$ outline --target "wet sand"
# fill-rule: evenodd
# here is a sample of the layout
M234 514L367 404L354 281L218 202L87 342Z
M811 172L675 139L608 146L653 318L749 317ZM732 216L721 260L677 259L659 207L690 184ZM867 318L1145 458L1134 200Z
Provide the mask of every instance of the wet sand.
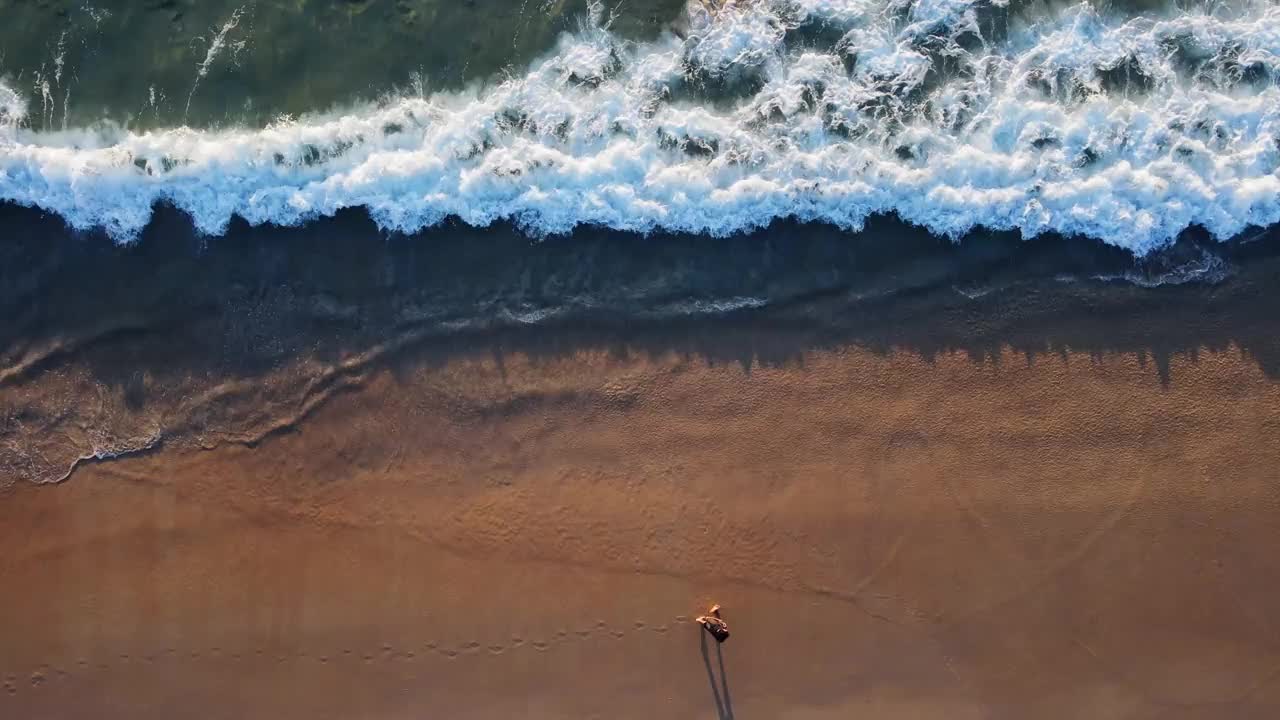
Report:
M434 365L403 363L373 372L289 431L248 446L166 451L84 466L61 486L11 486L0 499L0 668L5 716L123 718L718 717L707 670L725 673L732 716L743 718L1273 718L1280 706L1280 632L1272 615L1280 590L1277 415L1280 387L1236 348L1172 359L1170 383L1133 354L1002 355L994 359L843 348L815 351L778 366L746 368L690 354L651 354L582 350L553 358L475 353ZM712 601L723 603L734 634L719 657L689 620Z

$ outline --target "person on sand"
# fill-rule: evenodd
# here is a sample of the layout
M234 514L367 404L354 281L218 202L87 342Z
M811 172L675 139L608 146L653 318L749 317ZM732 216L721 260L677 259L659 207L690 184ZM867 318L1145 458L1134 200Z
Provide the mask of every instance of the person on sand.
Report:
M715 638L718 643L723 643L730 635L727 624L721 617L720 607L717 603L709 611L708 615L700 616L694 620Z

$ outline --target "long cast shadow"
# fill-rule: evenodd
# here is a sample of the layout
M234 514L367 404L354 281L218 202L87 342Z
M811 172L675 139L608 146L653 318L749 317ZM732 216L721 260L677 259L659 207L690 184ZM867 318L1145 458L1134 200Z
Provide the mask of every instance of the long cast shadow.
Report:
M734 714L725 669L722 646L717 642L716 651L720 675L718 681L709 658L707 632L699 630L701 641L701 652L716 708L718 720L734 720Z
M734 714L731 697L727 680L727 673L725 669L722 644L716 643L716 651L718 660L721 679L721 687L725 704L726 716L726 720L733 720Z

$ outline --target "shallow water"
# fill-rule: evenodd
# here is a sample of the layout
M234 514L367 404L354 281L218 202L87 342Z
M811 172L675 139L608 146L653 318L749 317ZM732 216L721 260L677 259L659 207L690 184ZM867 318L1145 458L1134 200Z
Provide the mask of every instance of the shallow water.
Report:
M298 228L251 227L237 221L221 239L201 238L181 213L163 208L135 244L119 246L101 233L79 233L36 211L0 205L0 318L0 446L0 486L9 481L55 482L82 463L166 447L206 447L257 440L296 424L314 407L374 370L410 357L433 364L464 353L558 356L583 349L698 357L747 368L801 363L810 351L856 347L933 356L961 350L977 360L1005 352L1131 354L1151 361L1150 374L1168 383L1174 356L1238 347L1272 377L1280 376L1280 331L1274 289L1280 269L1280 231L1245 242L1217 244L1200 233L1186 233L1176 246L1140 260L1104 243L1057 236L1024 243L1014 234L976 233L955 244L889 218L875 218L862 233L852 235L827 226L778 223L759 233L724 239L582 230L550 242L532 242L508 224L478 229L454 223L412 237L382 238L366 215L352 211Z

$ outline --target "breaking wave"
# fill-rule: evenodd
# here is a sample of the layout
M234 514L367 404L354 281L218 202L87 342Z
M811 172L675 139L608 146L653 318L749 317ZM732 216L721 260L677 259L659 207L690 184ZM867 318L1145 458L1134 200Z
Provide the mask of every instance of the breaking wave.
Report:
M113 124L59 131L30 129L22 96L0 84L0 199L58 214L77 229L102 228L123 243L138 235L159 203L179 207L203 233L219 235L237 215L252 224L295 225L351 207L364 208L384 230L412 233L454 217L475 227L510 220L537 237L589 224L642 233L661 231L724 235L755 229L780 219L821 222L858 230L871 215L890 213L942 235L957 236L977 227L1090 236L1143 255L1164 246L1193 224L1221 239L1280 222L1280 8L1268 2L1185 3L1147 11L1006 0L727 0L691 2L683 23L653 42L631 42L614 35L601 5L528 72L464 92L398 97L339 113L281 120L264 128L133 131Z

